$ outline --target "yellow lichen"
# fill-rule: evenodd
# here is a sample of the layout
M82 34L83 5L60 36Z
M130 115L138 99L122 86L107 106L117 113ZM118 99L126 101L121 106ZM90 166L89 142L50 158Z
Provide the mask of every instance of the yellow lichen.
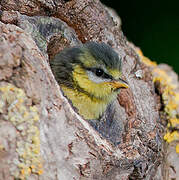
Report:
M164 136L164 140L165 140L169 143L175 140L178 140L179 138L179 133L176 131L172 131L174 132L167 132Z
M177 118L171 118L170 121L171 127L175 127L179 125L179 119Z
M141 57L143 62L148 66L152 66L153 67L157 66L157 63L152 61L148 58L144 56L143 55L142 51L138 48L137 47L136 51L140 57Z
M175 98L177 103L179 104L179 93L175 93Z
M169 116L172 111L177 109L177 105L175 101L169 100L167 103L166 108L165 106L165 110L168 114ZM172 117L172 114L171 115Z
M42 167L42 160L40 154L40 134L38 126L38 122L39 118L38 109L34 106L30 106L28 102L28 99L26 95L22 89L18 88L11 84L7 83L2 83L4 84L0 84L0 112L3 111L4 106L8 109L8 113L4 114L4 119L9 120L20 132L20 137L18 137L16 149L19 159L17 165L19 168L19 173L15 172L13 173L19 176L15 178L26 179L31 173L35 173L40 175L43 172Z
M176 147L176 152L179 153L179 144L177 144Z
M163 89L162 95L162 99L165 106L164 109L165 113L166 112L169 122L167 126L168 129L166 135L165 133L164 140L165 140L169 143L173 141L179 141L179 133L176 131L172 131L172 129L174 129L178 127L179 125L179 120L177 112L177 110L179 107L179 94L177 91L177 85L172 83L172 79L167 73L167 72L162 69L159 68L155 62L153 62L149 59L144 56L143 55L141 50L140 49L136 49L136 51L140 57L144 64L145 64L151 68L153 76L153 82L159 82L161 85ZM179 144L177 144L176 148L176 152L179 153Z

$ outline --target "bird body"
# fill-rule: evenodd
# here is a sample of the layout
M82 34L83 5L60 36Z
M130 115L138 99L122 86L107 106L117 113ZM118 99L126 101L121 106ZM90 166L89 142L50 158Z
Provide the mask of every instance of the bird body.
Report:
M127 88L128 86L126 82L121 79L121 61L118 56L116 52L108 45L101 43L90 42L80 46L74 47L66 49L60 53L55 56L54 60L51 61L51 67L56 79L60 85L65 96L71 101L73 105L78 111L85 119L98 119L103 113L106 109L109 104L116 98L120 88Z
M107 106L110 101L111 100L103 101L94 97L92 98L87 95L83 93L78 91L79 90L75 90L65 87L62 86L62 89L65 95L71 100L74 107L77 107L78 110L81 115L86 119L95 119L102 115Z

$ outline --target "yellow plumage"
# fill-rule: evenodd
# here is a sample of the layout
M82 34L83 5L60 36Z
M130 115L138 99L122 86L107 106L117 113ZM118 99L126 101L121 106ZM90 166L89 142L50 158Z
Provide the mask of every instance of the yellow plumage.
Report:
M75 80L80 86L81 87L90 94L93 94L93 96L90 96L76 89L72 89L64 86L61 86L62 89L66 97L67 96L72 102L73 106L78 108L79 114L80 114L86 119L96 119L103 114L107 106L117 95L117 93L115 92L111 94L111 85L110 85L106 83L97 84L89 80L87 75L84 70L80 67L76 65L73 72L73 76Z
M116 53L112 49L111 47L103 43L102 44L91 42L81 46L68 49L57 55L51 65L54 74L63 91L65 96L70 100L75 108L77 108L79 114L83 116L86 119L98 119L103 113L106 109L109 104L114 100L119 92L119 88L127 88L128 86L125 81L121 80L121 61Z

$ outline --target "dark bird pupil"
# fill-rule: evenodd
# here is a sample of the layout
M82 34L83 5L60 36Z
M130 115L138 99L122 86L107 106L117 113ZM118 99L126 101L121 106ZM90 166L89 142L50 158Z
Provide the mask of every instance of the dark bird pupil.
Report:
M95 71L96 76L100 76L99 77L103 75L104 73L105 72L101 69L96 69L96 73Z

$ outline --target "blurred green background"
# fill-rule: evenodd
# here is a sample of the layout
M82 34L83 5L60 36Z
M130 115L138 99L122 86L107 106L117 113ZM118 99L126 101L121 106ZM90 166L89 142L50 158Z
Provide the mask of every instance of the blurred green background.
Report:
M101 2L115 10L121 18L122 22L122 29L124 33L128 40L133 42L137 46L141 48L145 56L149 57L150 59L159 63L166 63L172 66L179 75L179 0L172 0L168 1L164 0L152 0L148 1L140 0L133 1L125 0L122 1L118 0L101 0Z

